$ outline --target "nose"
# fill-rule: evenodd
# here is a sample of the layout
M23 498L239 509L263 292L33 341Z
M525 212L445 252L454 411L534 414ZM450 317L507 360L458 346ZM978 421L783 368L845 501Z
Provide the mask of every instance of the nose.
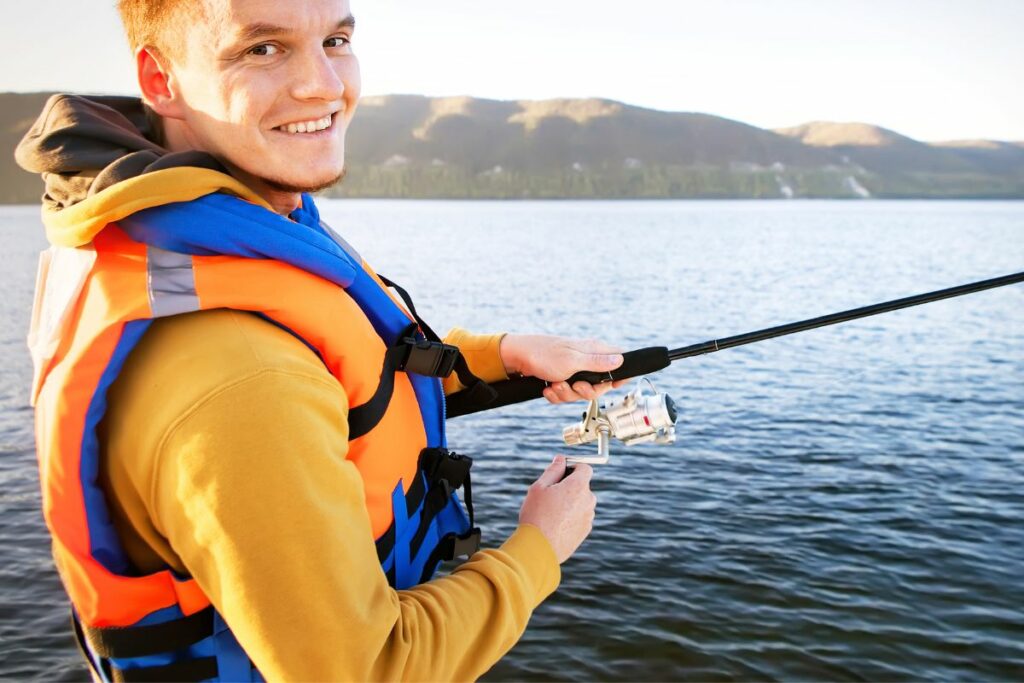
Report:
M292 78L292 95L299 100L312 100L335 101L341 99L345 91L345 85L337 70L338 66L322 49L313 51L296 61L296 68Z

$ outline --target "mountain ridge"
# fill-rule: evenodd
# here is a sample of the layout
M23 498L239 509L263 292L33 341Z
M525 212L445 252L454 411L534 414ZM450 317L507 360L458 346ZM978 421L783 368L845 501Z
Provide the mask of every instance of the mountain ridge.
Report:
M327 193L332 196L473 198L643 198L674 197L727 198L859 197L1024 198L1024 141L956 140L929 144L870 123L813 121L772 131L707 113L658 111L603 98L531 100L496 100L466 96L436 97L396 94L364 97L347 136L347 179ZM13 148L40 110L49 93L0 93L0 146L8 151L0 163L0 202L32 202L40 195L41 182L13 165Z

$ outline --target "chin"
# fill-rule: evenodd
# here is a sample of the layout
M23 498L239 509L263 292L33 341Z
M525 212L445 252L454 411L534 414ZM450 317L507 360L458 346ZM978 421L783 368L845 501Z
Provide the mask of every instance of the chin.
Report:
M306 177L259 177L262 182L275 191L293 193L314 193L332 187L341 181L345 174L345 168Z

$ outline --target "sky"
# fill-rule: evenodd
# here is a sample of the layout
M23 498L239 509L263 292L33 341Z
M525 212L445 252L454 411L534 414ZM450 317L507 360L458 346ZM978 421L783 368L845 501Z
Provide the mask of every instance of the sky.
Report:
M413 93L431 95L466 95L499 99L541 99L561 97L601 97L661 110L706 112L766 128L790 126L814 120L871 122L921 140L978 139L1024 140L1024 0L626 0L522 0L502 3L477 0L350 0L358 24L354 44L362 66L364 94ZM40 4L6 0L0 38L6 49L0 65L0 91L70 90L78 92L135 94L132 64L112 0L46 0Z

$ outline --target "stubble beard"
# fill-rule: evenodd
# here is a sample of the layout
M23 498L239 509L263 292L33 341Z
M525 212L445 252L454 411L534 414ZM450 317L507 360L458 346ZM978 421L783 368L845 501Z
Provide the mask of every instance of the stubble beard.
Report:
M267 177L258 177L258 179L268 187L275 191L285 193L315 193L329 188L341 182L344 178L348 169L343 167L341 171L333 178L325 182L312 185L300 185L290 184L284 181Z

